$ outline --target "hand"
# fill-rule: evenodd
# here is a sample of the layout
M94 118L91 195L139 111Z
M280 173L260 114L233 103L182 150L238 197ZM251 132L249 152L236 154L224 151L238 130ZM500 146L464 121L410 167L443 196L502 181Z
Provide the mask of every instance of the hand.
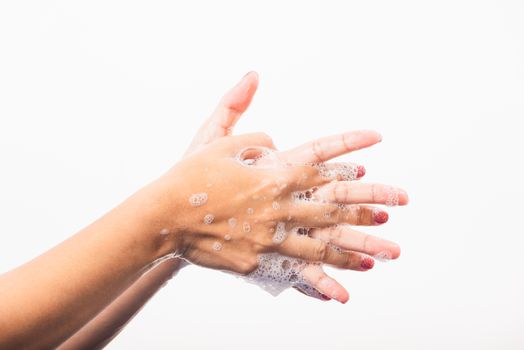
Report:
M249 105L258 85L258 76L252 72L246 75L240 82L223 97L212 115L199 130L186 154L190 153L210 142L218 138L230 135L235 124ZM328 227L329 228L309 230L311 236L331 243L344 249L371 255L379 254L394 259L400 255L400 249L396 244L352 229L348 226ZM312 286L321 291L326 295L341 301L347 301L348 295L346 290L334 280L325 274L319 265L310 265L305 268L302 273L305 280ZM336 154L326 154L323 150L334 138L326 138L282 154L282 158L292 162L318 162L332 157ZM353 225L374 225L381 224L387 221L388 217L386 212L377 208L366 207L357 204L349 206L349 210L353 211ZM353 188L350 183L328 186L316 195L338 196L340 201L344 201L344 191L351 189L352 195L355 189L364 189L360 187ZM368 189L362 193L369 193L369 186L377 198L371 202L381 202L380 196L385 197L387 202L388 191L383 186L368 185ZM368 269L373 266L373 260L360 256L362 260L363 270ZM351 165L359 171L357 179L364 175L365 171L361 166ZM405 204L407 197L401 196L401 204ZM311 295L311 288L301 288ZM356 261L360 255L354 254ZM352 202L351 198L347 198L347 202ZM353 198L354 203L359 198Z

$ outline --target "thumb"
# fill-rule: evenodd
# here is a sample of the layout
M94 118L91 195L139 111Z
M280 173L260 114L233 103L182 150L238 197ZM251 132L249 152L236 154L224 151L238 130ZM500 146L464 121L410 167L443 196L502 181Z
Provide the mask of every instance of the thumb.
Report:
M257 89L259 80L257 72L251 71L244 76L239 82L222 97L218 105L213 113L201 127L195 136L186 154L191 153L202 146L215 140L221 137L231 135L233 128L241 116L248 108L252 100Z

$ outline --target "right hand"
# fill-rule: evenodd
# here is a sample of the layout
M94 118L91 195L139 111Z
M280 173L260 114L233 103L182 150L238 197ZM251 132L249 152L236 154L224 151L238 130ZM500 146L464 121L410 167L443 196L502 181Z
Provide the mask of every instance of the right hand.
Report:
M325 261L334 265L364 271L373 266L373 260L367 256L384 252L392 258L398 257L400 250L397 244L354 230L348 226L329 226L315 228L309 231L310 236L317 239L308 239L298 236L276 247L268 248L254 240L250 242L263 251L274 249L285 254L305 258L305 254L309 253L310 260ZM258 76L254 73L250 73L243 78L240 83L224 96L213 114L196 135L190 148L188 154L217 139L229 136L234 125L249 105L258 85ZM348 133L343 135L321 139L287 152L280 153L279 157L282 161L291 163L310 162L323 162L347 152L371 145L381 139L376 133L371 133L363 138L357 134ZM356 183L339 182L326 185L323 191L326 199L333 201L337 196L339 201L353 203L363 202L374 203L383 203L386 197L384 185L368 185L360 186ZM216 217L212 228L225 227L224 231L218 230L213 238L209 236L196 246L204 249L192 247L197 243L192 240L191 247L185 254L202 264L228 269L227 264L220 262L224 257L224 250L231 241L225 241L224 237L228 234L231 226L217 225ZM347 301L348 293L340 284L326 274L319 265L310 265L305 268L302 273L305 280L314 288L328 296L343 302ZM350 204L351 215L346 215L347 221L354 225L377 225L385 222L387 215L383 210L359 204ZM242 260L241 266L236 266L237 271L246 272L256 266L255 256L246 256ZM334 255L326 241L348 251L341 256ZM341 198L341 194L345 193L351 188L353 193L360 193L359 198ZM259 136L263 144L271 147L271 143L265 136ZM222 244L222 248L219 252L212 249L215 242ZM242 231L243 220L237 217L237 229ZM272 227L266 227L268 231L263 239L267 241L271 234ZM407 203L407 197L403 193L400 204ZM267 200L263 209L268 209L271 202ZM249 215L249 221L261 220ZM357 142L352 145L346 142L352 139ZM241 244L249 244L249 240L243 239ZM294 247L294 241L301 243ZM273 211L272 205L269 214ZM227 207L232 207L230 202Z

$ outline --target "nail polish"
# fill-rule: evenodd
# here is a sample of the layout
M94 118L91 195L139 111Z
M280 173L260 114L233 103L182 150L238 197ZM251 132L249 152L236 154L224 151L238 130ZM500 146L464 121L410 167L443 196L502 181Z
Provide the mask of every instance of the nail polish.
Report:
M376 211L374 214L374 219L376 223L381 224L385 223L388 221L389 217L388 213L384 211Z
M373 268L374 264L374 260L370 258L364 258L361 263L361 268L368 270L372 268Z
M366 172L365 168L363 166L359 165L357 168L357 178L360 178L364 176Z

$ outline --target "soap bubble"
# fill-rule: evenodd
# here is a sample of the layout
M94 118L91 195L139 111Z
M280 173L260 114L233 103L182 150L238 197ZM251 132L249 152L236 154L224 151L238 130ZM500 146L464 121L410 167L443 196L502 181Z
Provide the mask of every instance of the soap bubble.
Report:
M395 188L391 186L387 186L386 189L387 194L386 203L385 201L386 206L398 206L399 204L399 191Z
M203 220L204 222L204 224L208 225L212 223L214 220L214 215L212 214L209 214L205 215Z
M303 279L301 272L309 264L299 259L282 256L277 253L267 253L259 256L258 259L259 264L257 269L243 278L249 282L257 285L271 294L276 296L289 287L294 286L299 286L303 290L307 290L308 283ZM310 291L315 289L309 287Z
M196 193L198 194L193 194L189 197L189 201L190 205L196 207L201 206L207 203L208 197L207 193Z
M338 163L330 164L321 163L313 165L315 166L319 172L319 176L330 179L338 179L344 181L351 181L357 179L358 175L358 167L349 164L343 163Z
M235 227L237 223L237 219L235 218L230 218L229 220L228 218L228 223L231 228Z
M377 260L383 262L387 262L392 259L392 255L390 252L386 251L382 251L372 256Z
M279 244L283 242L286 238L288 234L288 233L285 228L285 223L281 222L278 222L273 237L272 241L277 244Z

